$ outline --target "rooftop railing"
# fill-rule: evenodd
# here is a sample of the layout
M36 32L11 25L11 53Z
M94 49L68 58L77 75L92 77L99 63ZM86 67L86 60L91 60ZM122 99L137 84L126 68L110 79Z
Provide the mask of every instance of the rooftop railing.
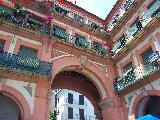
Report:
M116 92L118 92L118 93L129 87L134 85L135 84L144 80L145 80L146 77L153 74L154 73L158 71L160 72L160 64L158 63L147 63L145 66L141 64L139 64L136 68L128 70L127 72L123 73L123 75L117 79L115 80L114 84Z
M0 52L0 69L5 69L13 71L16 71L24 73L31 74L37 76L43 76L49 78L53 77L52 76L52 63L41 61L37 59L26 58L18 55L16 55L9 53Z

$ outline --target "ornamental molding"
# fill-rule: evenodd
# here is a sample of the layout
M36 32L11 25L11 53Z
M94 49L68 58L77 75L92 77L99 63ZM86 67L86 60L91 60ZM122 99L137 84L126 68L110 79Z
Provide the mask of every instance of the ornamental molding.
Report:
M115 101L112 100L108 101L105 103L100 104L100 106L102 110L107 109L114 106L114 102Z
M84 69L86 64L88 60L89 59L85 56L81 55L79 58L80 63L80 67L83 69Z

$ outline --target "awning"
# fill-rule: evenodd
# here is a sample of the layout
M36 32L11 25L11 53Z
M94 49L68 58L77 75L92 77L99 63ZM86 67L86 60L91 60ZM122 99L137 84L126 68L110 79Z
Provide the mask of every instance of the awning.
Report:
M160 120L160 119L157 118L151 115L147 115L141 118L136 119L138 120Z

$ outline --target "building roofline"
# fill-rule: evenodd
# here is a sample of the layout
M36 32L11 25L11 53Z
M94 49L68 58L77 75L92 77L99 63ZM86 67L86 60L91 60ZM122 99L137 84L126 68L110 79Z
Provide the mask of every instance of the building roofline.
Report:
M74 6L75 7L76 7L81 10L95 17L103 22L104 22L105 19L103 19L92 13L77 5L73 4L73 3L66 0L63 0L63 1L68 3Z
M105 21L111 17L117 8L118 11L117 7L122 4L122 2L125 0L117 0L117 1L113 6L113 7L110 11L108 15L106 16Z

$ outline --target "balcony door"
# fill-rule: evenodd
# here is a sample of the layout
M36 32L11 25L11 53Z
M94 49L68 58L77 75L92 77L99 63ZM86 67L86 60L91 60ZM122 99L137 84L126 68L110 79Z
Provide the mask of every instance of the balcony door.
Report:
M20 114L20 109L16 103L11 99L10 98L3 95L0 95L0 120L21 120L20 117L21 117Z

